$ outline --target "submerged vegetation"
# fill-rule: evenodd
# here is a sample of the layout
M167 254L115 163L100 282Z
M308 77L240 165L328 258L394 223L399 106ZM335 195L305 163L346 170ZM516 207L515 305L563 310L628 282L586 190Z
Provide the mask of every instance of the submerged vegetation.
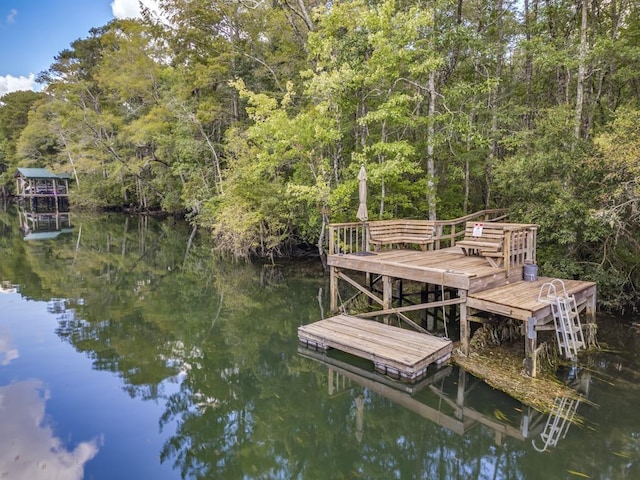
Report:
M524 367L525 358L522 346L523 340L522 330L516 321L502 318L500 321L488 322L476 330L470 342L470 353L466 356L454 350L453 362L493 387L505 392L525 404L545 413L551 413L558 398L565 398L582 400L582 396L573 388L559 381L557 373L560 362L558 349L555 342L542 342L537 364L538 375L534 377L527 374Z
M467 356L457 354L453 355L453 362L494 388L502 391L526 405L530 406L543 413L552 413L557 398L565 398L586 401L575 389L559 381L556 375L549 374L541 375L534 378L525 374L522 368L522 349L520 344L519 348L511 348L507 346L493 347L489 350L474 352Z
M13 172L17 166L38 166L71 173L74 182L72 203L79 207L186 213L194 224L211 232L220 251L240 256L290 254L297 245L319 245L326 222L353 221L357 210L357 170L365 163L369 177L369 218L408 217L451 218L483 208L508 207L513 220L540 224L539 257L541 274L598 281L602 307L619 310L636 308L640 281L640 134L640 14L635 1L596 2L472 0L467 2L402 0L320 2L316 0L237 1L159 0L161 18L147 12L142 21L118 20L94 29L60 53L40 76L43 92L13 92L2 97L0 105L0 181L4 192L11 193Z

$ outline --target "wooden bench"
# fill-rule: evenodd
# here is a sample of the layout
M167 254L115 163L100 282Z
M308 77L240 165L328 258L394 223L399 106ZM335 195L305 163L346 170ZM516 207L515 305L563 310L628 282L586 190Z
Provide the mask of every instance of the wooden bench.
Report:
M506 269L507 273L511 267L522 266L526 261L535 262L536 254L536 235L537 225L533 224L501 223L493 222L466 222L464 239L455 243L460 247L465 255L478 255L486 258L493 267Z
M478 255L486 258L493 267L499 268L504 262L505 238L509 229L505 224L474 222L466 222L464 239L456 242L456 246L460 247L465 255Z
M392 246L398 244L406 244L419 245L421 250L425 251L429 245L433 245L434 239L435 222L427 220L403 220L393 220L373 221L368 223L368 240L370 245L373 245L375 251L379 250L381 246L386 245Z

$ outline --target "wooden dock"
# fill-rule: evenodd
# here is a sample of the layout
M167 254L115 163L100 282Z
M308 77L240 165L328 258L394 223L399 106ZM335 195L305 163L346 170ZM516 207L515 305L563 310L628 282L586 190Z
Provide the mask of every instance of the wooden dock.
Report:
M346 315L339 315L297 328L301 344L320 350L334 348L374 362L376 371L404 381L414 382L424 377L429 365L446 361L450 356L453 346L452 342L448 339L420 333L370 320L366 320Z
M424 353L426 360L411 360L420 366L400 367L409 343L418 339L406 340L403 335L409 330L385 325L392 316L418 332L417 336L428 338L428 314L438 309L453 311L459 321L461 354L468 354L472 322L483 321L483 315L493 314L523 322L525 358L534 361L526 363L529 373L535 377L535 359L538 351L537 332L554 328L553 311L549 302L539 301L539 293L543 284L552 279L524 279L525 268L535 264L537 226L530 224L486 223L503 217L489 218L498 211L483 211L463 218L447 221L423 221L434 233L427 244L411 245L412 237L394 236L387 246L377 241L372 249L367 223L358 222L330 225L327 263L330 270L330 307L332 312L345 312L350 301L359 296L366 297L370 310L356 314L360 318L380 318L384 323L378 324L385 342L395 344L396 353L385 353L385 363L377 361L385 348L378 341L359 336L372 331L376 323L342 315L299 328L300 341L321 348L336 348L378 362L376 368L387 368L391 374L406 375L410 379L419 377L424 366L448 355L437 352ZM567 295L575 296L576 312L585 312L589 321L595 321L596 285L592 282L576 280L563 280ZM417 284L420 301L405 301L404 282ZM427 317L427 325L414 317L418 310ZM487 240L479 232L486 224ZM391 220L385 222L386 228L394 229ZM322 328L321 334L314 331L315 325ZM402 368L408 368L405 374L400 373ZM338 327L350 330L339 332ZM464 248L456 245L459 240Z

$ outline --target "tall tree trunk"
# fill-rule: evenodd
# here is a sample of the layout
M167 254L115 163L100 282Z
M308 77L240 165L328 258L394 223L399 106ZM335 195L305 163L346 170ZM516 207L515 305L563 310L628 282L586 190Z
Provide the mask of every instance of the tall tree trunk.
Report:
M581 139L584 90L584 84L586 68L587 44L588 7L587 0L582 0L582 13L580 33L579 62L577 80L575 118L574 135L576 139Z
M189 116L192 121L197 125L199 130L209 149L212 154L212 158L214 170L214 174L216 183L216 189L218 194L223 194L222 177L220 159L214 144L209 136L205 130L203 125L194 113L190 113Z
M436 71L430 71L428 79L429 105L428 104L427 151L427 199L429 220L437 220L436 198L435 185L435 162L434 158L435 128L435 115L436 89L435 85Z
M490 144L488 160L486 165L485 174L486 189L485 208L489 210L491 201L493 174L493 166L496 161L498 156L499 136L499 112L500 96L504 55L504 49L502 33L502 23L503 5L502 0L497 0L495 5L496 11L496 25L498 33L497 43L496 66L495 74L497 82L490 95L491 124L490 131L491 144Z
M463 212L468 213L469 204L470 188L470 162L469 155L466 155L464 169L464 189ZM467 141L467 152L471 151L470 150L470 141Z
M63 135L62 130L61 129L58 133L64 147L67 153L68 159L72 168L72 169L76 183L79 187L79 181L76 167L72 156L64 134Z
M384 214L385 206L386 188L384 174L381 178L380 208L379 211L379 218L382 219ZM386 142L386 120L383 120L381 127L381 142L384 143ZM378 162L382 165L385 161L384 155L378 154Z
M527 108L524 121L525 127L527 129L531 129L533 117L532 87L533 67L533 55L528 51L525 58L525 75L526 97L526 102ZM530 43L531 39L531 21L532 21L529 3L529 0L524 0L524 8L525 34L527 42Z

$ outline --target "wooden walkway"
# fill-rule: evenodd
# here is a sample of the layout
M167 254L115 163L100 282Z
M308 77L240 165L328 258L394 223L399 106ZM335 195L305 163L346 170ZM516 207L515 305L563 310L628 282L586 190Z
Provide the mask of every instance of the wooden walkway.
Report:
M339 315L297 328L301 344L322 350L333 348L373 361L376 371L405 381L414 382L424 377L429 365L435 362L440 364L448 359L454 346L450 340L372 321L346 315Z

